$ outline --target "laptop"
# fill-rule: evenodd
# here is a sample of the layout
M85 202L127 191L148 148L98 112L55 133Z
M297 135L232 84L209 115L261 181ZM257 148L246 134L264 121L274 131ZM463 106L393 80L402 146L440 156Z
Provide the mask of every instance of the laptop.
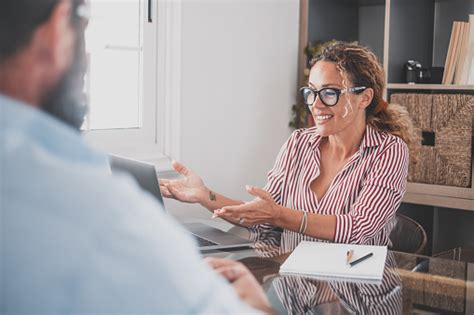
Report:
M161 206L166 211L157 176L154 165L140 161L116 155L109 155L109 160L112 173L125 172L132 176L137 182L141 188L153 195ZM188 223L183 225L197 240L200 251L217 250L225 250L249 248L253 248L253 243L245 239L231 233L227 233L219 229L200 223Z

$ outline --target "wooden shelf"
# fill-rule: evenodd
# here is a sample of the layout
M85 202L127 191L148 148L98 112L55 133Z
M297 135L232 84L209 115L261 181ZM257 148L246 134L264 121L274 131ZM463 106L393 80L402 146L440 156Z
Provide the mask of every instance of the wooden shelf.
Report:
M470 187L465 188L461 187L447 186L430 184L409 182L407 184L407 193L418 194L422 194L440 196L444 196L449 198L453 198L470 199L474 204L474 190Z
M394 83L391 83L387 84L387 89L391 89L414 90L445 90L443 91L451 90L455 91L470 90L474 90L474 85L454 85L432 84L410 84Z
M424 205L428 205L438 207L458 209L465 210L474 211L474 200L470 199L456 198L437 195L424 194L412 193L407 191L403 199L403 202L407 203Z
M435 185L419 183L407 182L407 190L403 200L403 202L418 204L428 205L437 207L452 208L474 211L474 190L471 188L466 188L447 186Z

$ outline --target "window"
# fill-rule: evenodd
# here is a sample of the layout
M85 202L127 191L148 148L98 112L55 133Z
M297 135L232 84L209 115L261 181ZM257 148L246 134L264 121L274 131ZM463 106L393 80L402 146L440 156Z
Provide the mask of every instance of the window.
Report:
M83 127L83 132L87 141L102 150L111 153L155 161L171 156L179 159L179 128L180 32L181 0L90 0L91 10L91 17L86 36L86 48L88 56L88 71L86 77L86 91L89 98L90 110Z
M91 1L91 19L86 34L86 38L88 62L88 70L86 80L87 84L86 88L89 99L90 110L83 128L87 130L122 128L141 128L143 111L142 97L143 71L143 36L142 13L140 1L97 1Z

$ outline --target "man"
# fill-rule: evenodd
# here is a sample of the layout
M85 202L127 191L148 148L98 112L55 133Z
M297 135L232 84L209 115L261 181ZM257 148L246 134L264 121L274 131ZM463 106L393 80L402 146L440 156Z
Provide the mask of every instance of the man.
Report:
M200 259L193 243L176 223L162 213L153 199L145 194L127 177L116 178L108 175L106 156L90 149L82 140L78 131L84 116L83 96L85 7L81 0L1 0L0 5L0 159L1 250L0 267L1 273L0 314L32 313L53 314L71 313L92 314L162 313L171 314L202 313L249 313L269 310L268 302L261 288L243 265L227 260L212 259L209 264L234 284L235 290Z

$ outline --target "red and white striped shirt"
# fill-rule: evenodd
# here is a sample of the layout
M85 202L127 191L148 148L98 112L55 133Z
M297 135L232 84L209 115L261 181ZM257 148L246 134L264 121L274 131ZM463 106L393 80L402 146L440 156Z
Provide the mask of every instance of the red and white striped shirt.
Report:
M322 137L318 135L316 127L296 130L282 147L273 168L268 174L268 181L265 189L270 192L276 202L285 207L301 211L336 216L336 230L334 242L341 243L381 245L390 245L389 235L394 223L393 219L406 189L409 158L408 147L402 139L391 134L379 131L367 125L359 150L350 159L341 171L336 175L324 196L319 201L309 185L320 173L320 145ZM317 240L292 231L284 230L279 240L273 239L271 243L280 247L280 253L285 253L293 250L301 240ZM261 233L269 232L275 228L267 224L263 224L250 229L256 240Z
M394 217L406 190L409 158L409 151L405 142L400 138L391 134L379 131L368 125L358 150L333 180L325 195L319 200L310 187L311 182L319 176L321 156L319 147L322 137L318 135L316 127L296 130L282 147L273 168L268 174L268 181L265 189L270 192L276 202L285 207L301 211L336 216L336 230L334 242L355 244L390 245L389 235L395 223ZM394 314L401 312L401 282L397 273L393 271L395 264L393 259L387 259L389 267L385 269L382 286L364 284L330 283L331 290L354 311L359 313ZM262 224L249 229L254 240L256 249L262 256L273 256L293 251L302 240L317 241L325 241L266 224ZM307 297L323 303L331 294L324 290L317 290Z

